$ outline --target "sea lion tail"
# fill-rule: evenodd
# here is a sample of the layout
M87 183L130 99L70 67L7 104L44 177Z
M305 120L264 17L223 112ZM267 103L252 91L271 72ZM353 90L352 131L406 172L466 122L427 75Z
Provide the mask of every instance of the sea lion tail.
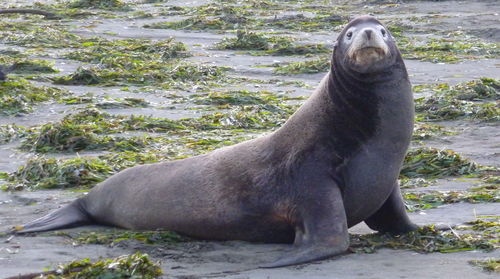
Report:
M78 199L70 204L62 208L56 210L52 212L47 215L23 225L14 227L13 233L20 234L34 232L39 232L79 226L93 222L89 215L86 211L81 199Z

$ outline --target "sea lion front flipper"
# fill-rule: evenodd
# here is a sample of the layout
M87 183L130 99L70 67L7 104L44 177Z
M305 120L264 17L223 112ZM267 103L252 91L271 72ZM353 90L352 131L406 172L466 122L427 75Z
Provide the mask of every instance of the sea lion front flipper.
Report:
M272 268L300 264L323 259L344 253L347 249L349 245L349 238L344 204L340 190L336 184L332 185L330 184L328 188L316 189L309 190L315 193L304 199L305 203L298 209L298 213L303 221L296 228L295 248L274 262L260 266L264 268Z
M411 222L406 212L404 203L398 183L395 183L393 190L388 198L384 203L380 209L375 212L372 216L365 220L365 223L372 229L380 232L401 233L417 230L418 226Z

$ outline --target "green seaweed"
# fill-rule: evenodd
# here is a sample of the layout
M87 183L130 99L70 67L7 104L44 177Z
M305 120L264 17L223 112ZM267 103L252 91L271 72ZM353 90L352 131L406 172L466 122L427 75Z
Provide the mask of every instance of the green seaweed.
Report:
M65 160L50 158L36 157L29 160L26 164L10 175L8 180L12 182L16 181L22 183L22 185L7 185L8 189L17 189L25 187L32 189L69 188L70 187L83 187L97 183L102 181L113 172L113 168L104 161L96 158L91 159L78 157Z
M188 64L183 62L166 64L156 61L149 63L137 63L132 69L116 68L106 68L94 67L84 68L80 67L72 74L60 77L53 78L54 84L69 85L100 85L105 86L128 85L132 84L137 85L161 85L164 87L171 87L193 82L205 82L225 79L224 68L215 66L200 65Z
M258 33L246 31L238 30L236 34L236 38L225 38L220 42L216 44L216 48L220 49L241 50L247 50L260 51L251 53L253 54L262 55L262 54L275 55L304 55L330 52L331 51L322 44L293 44L294 39L289 37L277 36L269 37L262 33Z
M75 95L62 98L57 102L62 103L69 105L84 104L93 103L95 99L94 95L91 93L87 93L82 95L76 96Z
M380 234L351 235L351 243L350 248L353 252L360 253L372 253L381 248L402 249L410 250L422 253L430 253L434 252L447 253L476 250L490 251L494 249L494 245L488 240L483 239L480 235L470 234L459 235L455 233L439 231L433 226L424 226L415 231L400 235Z
M32 130L25 135L20 148L38 153L71 152L76 152L84 150L97 150L120 151L138 151L155 142L155 139L150 137L130 137L108 136L99 136L93 132L93 125L76 125L64 120L54 124L49 123L42 126L35 132Z
M191 95L190 97L194 102L195 104L212 105L222 106L223 105L267 105L276 104L278 99L285 99L267 91L254 92L247 90L232 90L230 91L214 91L207 94L201 94Z
M249 11L247 6L231 5L226 2L222 3L211 3L194 7L189 11L187 13L192 15L197 14L195 15L214 16L248 16L252 15L252 11Z
M465 191L442 191L420 192L403 192L403 196L407 210L411 212L419 210L423 210L435 208L447 204L451 204L461 202L477 203L488 202L500 202L500 192L497 188L496 190L488 190L480 192L478 191L473 192Z
M270 39L262 34L246 31L241 30L237 30L236 38L225 38L220 42L217 43L216 46L219 49L242 50L266 50L270 49L271 45Z
M23 166L20 167L14 174L18 180L28 182L24 185L30 185L34 189L39 188L43 189L58 188L83 187L87 187L102 181L114 172L123 168L119 164L111 165L105 160L98 158L76 157L65 160L64 159L48 158L40 156L31 159Z
M140 115L122 116L124 115L113 115L101 111L97 109L84 109L75 113L69 114L62 119L61 123L72 126L82 126L82 128L97 134L105 134L116 133L126 131L164 132L186 129L186 127L182 125L182 121L177 121L164 118L157 118Z
M455 86L447 88L450 90L444 94L461 100L468 100L472 101L477 100L500 100L500 80L496 79L483 77L479 79L459 84Z
M0 53L0 64L5 65L13 65L14 69L13 68L13 73L18 74L26 74L49 73L55 73L60 72L54 68L54 63L51 61L36 59L27 59L21 56L17 57L16 55L12 56L7 54L7 55Z
M500 43L490 43L471 38L464 38L464 33L454 34L452 36L443 38L433 38L422 42L421 39L399 36L398 41L398 46L401 51L404 58L409 59L414 59L436 63L440 62L451 63L455 63L463 60L485 58L498 58L500 54Z
M27 188L32 190L39 189L66 188L74 187L89 188L102 181L111 175L124 169L140 164L157 162L165 157L158 153L132 152L126 151L117 153L110 153L93 158L91 157L77 157L66 159L47 158L42 156L37 156L31 159L24 165L14 172L6 175L7 184L3 186L4 190L18 190Z
M435 208L442 205L463 202L475 203L492 202L500 202L500 185L496 176L486 175L481 180L482 182L480 186L470 188L465 191L439 191L417 192L403 191L403 195L408 212L409 211L423 210L428 209ZM499 222L487 222L480 220L475 220L477 221L467 223L469 229L478 230L485 232L487 232L487 227L495 226L494 230L498 230Z
M116 279L126 278L135 279L151 279L158 278L162 275L162 271L158 263L152 262L148 255L137 252L137 253L129 255L123 255L113 259L103 258L93 263L88 258L81 260L76 260L66 264L62 264L58 266L54 274L42 275L36 278L47 279L78 279L82 278L91 279L105 279L103 278Z
M55 101L68 94L68 92L58 88L35 85L24 79L16 77L11 77L5 81L0 81L0 113L7 115L13 115L23 113L31 112L33 105L49 101Z
M500 273L500 259L496 258L488 258L490 259L480 260L473 260L469 261L470 264L481 267L484 271L491 272L495 272Z
M83 39L79 36L68 32L63 26L58 26L54 24L14 23L0 23L0 34L2 34L0 41L9 44L13 44L31 48L59 48L78 47Z
M476 174L483 169L479 165L466 159L464 159L458 154L450 150L441 150L433 148L419 148L414 150L410 150L406 156L401 172L401 177L412 178L416 178L420 177L425 178L433 178L463 175Z
M150 106L150 103L141 98L126 97L122 99L106 100L95 105L98 108L104 109L119 108L125 108L142 107L142 108Z
M139 39L108 40L100 38L90 38L82 41L80 49L65 54L65 58L91 63L99 64L99 66L80 67L72 74L53 79L55 84L78 85L126 85L131 83L141 85L183 82L187 80L194 81L201 81L213 79L222 76L222 72L219 68L200 65L188 64L170 60L187 56L185 45L175 41L171 38L159 41Z
M229 111L224 113L220 112L216 112L212 114L205 115L198 119L193 119L185 122L194 128L203 130L220 128L227 129L271 129L281 126L296 109L294 106L277 106L259 105L257 106L242 106L234 108Z
M311 17L301 14L289 15L271 18L267 18L251 17L256 14L271 15L267 10L271 7L276 9L280 7L276 3L260 1L259 3L251 2L247 5L229 5L225 2L224 5L210 5L198 7L183 13L191 15L189 17L178 21L168 22L161 22L145 25L144 28L171 29L198 30L234 30L244 28L251 30L264 29L283 29L295 31L304 31L309 32L331 30L347 22L347 18L336 14L327 14L323 13L317 14Z
M75 72L67 76L59 77L54 78L54 84L71 85L96 85L104 82L105 78L99 75L100 71L96 68L87 68L79 67Z
M457 133L451 131L443 126L437 124L429 123L425 123L417 122L414 127L414 131L412 137L413 140L425 140L433 138L440 137L446 135L454 135Z
M220 30L237 29L245 25L250 20L246 17L242 16L233 16L231 15L226 17L222 16L215 17L211 17L196 15L179 21L169 22L159 22L155 23L147 24L143 26L144 28L159 29L173 29L196 30L205 30L209 29L216 30Z
M276 65L276 68L274 69L274 73L283 75L300 74L309 74L329 71L330 67L331 67L330 63L330 59L327 57L321 57L313 59L299 62L292 62L282 65Z
M187 157L206 152L222 146L236 143L249 138L249 132L259 130L272 130L282 124L296 108L294 106L274 105L256 105L252 106L239 106L226 112L217 112L200 117L175 120L142 116L114 116L91 108L64 117L60 122L46 124L40 127L31 128L23 140L23 147L40 153L51 152L73 152L83 150L115 150L124 152L104 154L95 158L89 157L81 157L66 159L35 157L16 171L6 175L8 182L6 189L17 189L28 188L32 189L47 188L90 187L122 169L140 164ZM107 135L125 131L137 131L170 133L168 139L159 138L160 145L156 146L157 138L147 138L133 137L125 139ZM236 136L243 133L246 136Z
M85 231L74 234L63 232L58 235L63 235L71 238L71 241L76 244L90 244L113 245L120 243L118 242L133 240L144 244L155 245L160 245L173 244L186 241L189 239L171 231L127 231L112 229L114 230L109 230L97 232L89 232Z
M473 220L475 221L466 222L465 225L455 228L464 230L471 229L476 231L480 231L482 232L500 234L500 223L498 217L497 220L490 221L486 221L481 219Z
M496 79L486 78L481 79L459 84L455 86L450 86L446 84L441 84L432 88L434 94L429 97L416 99L416 109L418 119L429 120L434 120L475 119L486 121L495 121L500 120L500 106L498 102L500 99L500 81Z
M171 38L158 41L154 41L143 39L130 39L110 40L94 37L85 40L81 44L81 49L70 52L64 55L65 58L86 62L103 64L110 67L123 67L130 68L140 61L166 60L174 58L187 57L187 48L185 44L175 41Z
M101 112L98 110L87 109L75 114L68 115L65 119L69 123L76 125L90 125L90 128L96 133L106 133L126 131L167 132L185 133L188 131L201 131L221 129L231 130L234 129L272 129L280 126L295 110L298 106L286 105L266 105L240 106L236 107L224 112L216 112L204 115L198 118L185 118L177 120L172 120L164 118L156 118L139 115L125 116L116 116Z
M434 183L434 180L431 180L419 177L416 178L400 177L399 182L401 190L402 189L414 188L421 187L425 187L429 186Z
M253 29L264 28L274 28L290 30L297 31L309 32L326 31L333 31L337 27L347 23L347 18L336 14L317 14L311 17L305 16L302 14L297 14L293 15L287 15L266 20L260 20L256 21L252 27Z
M107 9L130 10L131 8L125 3L120 0L75 0L71 1L66 4L68 8L73 9L89 8L94 9Z
M5 144L9 143L14 140L17 139L24 137L27 133L26 129L24 127L18 126L14 124L9 124L7 125L0 125L0 144Z

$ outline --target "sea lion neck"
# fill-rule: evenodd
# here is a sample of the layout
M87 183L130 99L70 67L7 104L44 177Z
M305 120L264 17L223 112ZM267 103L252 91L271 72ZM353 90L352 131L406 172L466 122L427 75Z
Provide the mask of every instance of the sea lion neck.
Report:
M361 145L373 137L379 125L379 116L378 114L380 99L379 95L376 89L385 82L385 78L377 74L363 74L350 71L342 71L342 67L335 67L328 75L328 96L331 100L331 107L330 114L332 128L331 131L332 134L331 139L332 143L339 155L343 158L347 158L359 149ZM336 64L334 59L331 64Z
M340 162L353 154L365 142L374 135L378 125L378 98L362 85L354 82L348 76L336 75L330 72L324 78L318 88L290 119L279 129L270 135L272 144L271 148L273 153L278 157L282 154L292 155L302 158L302 154L314 154L328 160ZM329 150L327 155L320 150ZM288 149L293 146L293 151ZM310 152L314 149L318 152ZM290 160L297 162L294 158Z

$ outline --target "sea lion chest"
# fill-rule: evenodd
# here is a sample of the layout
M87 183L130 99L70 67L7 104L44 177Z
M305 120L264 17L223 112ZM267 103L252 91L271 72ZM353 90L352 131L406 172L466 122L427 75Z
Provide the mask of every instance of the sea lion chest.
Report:
M360 147L346 162L340 171L343 184L344 202L349 226L355 225L369 217L380 208L392 191L397 185L397 181L402 164L411 139L413 130L414 110L410 84L405 81L395 85L390 85L376 91L379 95L378 114L379 120L375 135L364 143Z

